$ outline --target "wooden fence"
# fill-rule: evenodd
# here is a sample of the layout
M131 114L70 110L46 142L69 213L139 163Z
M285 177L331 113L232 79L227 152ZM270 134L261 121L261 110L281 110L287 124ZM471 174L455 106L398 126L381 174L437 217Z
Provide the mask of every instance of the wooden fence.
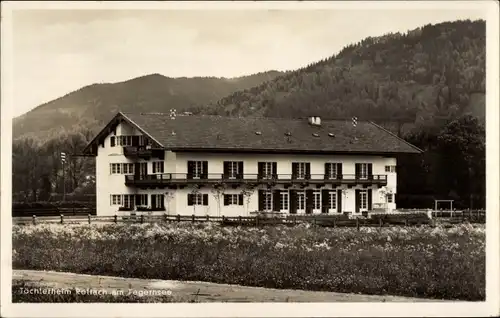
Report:
M21 208L12 208L12 217L31 217L35 215L39 217L44 216L59 216L62 214L66 216L86 216L89 214L96 215L96 207L71 207L67 208L55 207L33 208Z
M168 223L187 222L195 223L208 222L215 222L224 225L242 226L285 225L293 226L302 223L309 223L314 226L331 227L357 227L376 226L380 227L387 226L411 226L429 224L435 224L441 222L452 224L461 223L467 221L473 223L485 223L485 218L477 214L470 213L469 215L463 213L460 215L455 215L452 217L440 217L430 218L424 214L419 215L415 214L408 215L402 214L387 214L373 215L368 218L350 218L339 215L288 215L284 217L240 216L232 217L220 216L170 215L165 214L153 216L148 215L132 216L98 216L89 214L85 215L69 215L61 214L58 216L43 216L33 215L30 217L13 217L13 224L29 224L52 223L68 224L71 223L145 223L164 222Z

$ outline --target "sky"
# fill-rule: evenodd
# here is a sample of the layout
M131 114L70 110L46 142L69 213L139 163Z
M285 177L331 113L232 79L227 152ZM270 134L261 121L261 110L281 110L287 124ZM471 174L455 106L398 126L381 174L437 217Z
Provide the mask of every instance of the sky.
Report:
M371 36L383 35L389 32L404 32L427 24L460 19L477 19L486 17L483 11L463 10L344 10L340 9L306 10L75 10L13 10L12 15L12 69L14 116L20 115L41 104L93 83L118 82L149 74L156 73L171 77L215 76L220 77L235 77L270 70L293 70L337 53L345 46Z

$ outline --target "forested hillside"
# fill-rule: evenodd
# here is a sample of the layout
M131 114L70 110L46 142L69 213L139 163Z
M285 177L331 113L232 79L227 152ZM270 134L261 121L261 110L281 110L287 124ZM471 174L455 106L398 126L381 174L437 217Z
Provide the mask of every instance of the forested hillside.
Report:
M427 25L404 34L398 33L375 38L367 38L359 43L347 46L338 54L293 72L288 73L254 87L236 92L208 106L200 106L194 111L201 113L228 115L254 115L278 117L296 117L316 114L326 117L346 117L355 116L366 119L401 117L418 125L431 122L436 118L454 118L467 112L484 119L485 107L485 21L468 21L445 22L437 25Z
M185 110L193 105L204 104L217 100L235 91L256 86L264 81L272 79L282 73L275 71L270 71L232 79L210 77L184 78L171 78L156 74L149 75L118 83L110 84L93 84L42 105L15 119L13 125L13 137L32 136L45 140L70 132L84 128L89 128L94 130L103 124L118 111L168 112L171 108L180 111Z

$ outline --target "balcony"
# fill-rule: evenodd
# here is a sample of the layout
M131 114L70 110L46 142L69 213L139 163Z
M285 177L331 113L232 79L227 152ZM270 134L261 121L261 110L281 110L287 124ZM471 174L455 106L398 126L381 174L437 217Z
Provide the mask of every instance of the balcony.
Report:
M158 157L156 158L164 159L164 150L162 149L158 149L146 148L146 146L127 146L123 147L123 153L125 157L133 159L143 159L147 160L153 157Z
M267 184L270 186L277 184L284 184L285 186L298 185L304 186L311 185L315 185L320 186L328 184L335 186L346 185L351 186L360 185L367 186L376 185L380 187L387 185L387 175L370 175L363 177L352 174L335 175L333 179L328 177L323 174L314 174L307 176L300 177L290 174L275 174L268 177L257 174L246 174L233 177L223 174L204 174L197 176L185 173L165 173L167 174L143 175L125 175L125 182L126 186L151 187L157 187L178 185L201 184L208 184L225 183L229 185L238 185L244 183L250 183Z

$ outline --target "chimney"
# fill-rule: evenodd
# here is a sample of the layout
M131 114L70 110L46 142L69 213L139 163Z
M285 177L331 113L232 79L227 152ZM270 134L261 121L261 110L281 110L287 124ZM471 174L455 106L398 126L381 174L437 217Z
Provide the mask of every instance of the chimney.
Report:
M319 116L310 116L308 119L308 123L311 125L316 126L320 126L321 124L321 120Z

